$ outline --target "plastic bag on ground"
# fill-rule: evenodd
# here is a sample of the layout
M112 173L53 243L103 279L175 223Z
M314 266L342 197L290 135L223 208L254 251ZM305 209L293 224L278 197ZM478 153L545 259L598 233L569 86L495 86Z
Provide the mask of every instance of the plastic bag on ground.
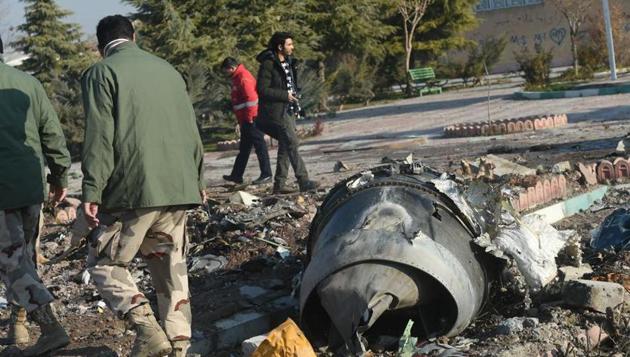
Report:
M251 357L317 357L310 343L299 328L291 318L283 323L269 333L267 337L256 350Z

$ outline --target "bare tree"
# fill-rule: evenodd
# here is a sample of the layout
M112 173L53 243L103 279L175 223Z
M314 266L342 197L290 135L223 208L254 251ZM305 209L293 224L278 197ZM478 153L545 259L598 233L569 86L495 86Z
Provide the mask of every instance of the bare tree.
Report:
M403 20L405 57L405 72L407 75L407 93L410 94L411 90L411 83L407 72L410 70L411 57L413 49L414 39L415 32L428 7L434 0L397 0L397 8Z
M569 33L571 44L571 48L573 59L573 65L576 76L579 74L579 63L577 43L577 37L581 27L588 17L590 12L590 7L594 4L593 0L550 0L558 10L565 18L569 26Z

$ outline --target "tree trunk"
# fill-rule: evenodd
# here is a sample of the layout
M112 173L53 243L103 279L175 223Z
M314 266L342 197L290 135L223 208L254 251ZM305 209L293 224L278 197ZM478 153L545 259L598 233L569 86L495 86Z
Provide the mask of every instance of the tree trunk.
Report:
M412 47L407 44L411 41L406 41L405 50L406 51L405 58L405 65L406 87L406 95L411 98L413 92L412 87L411 79L409 75L409 73L411 62Z
M573 56L573 65L576 77L577 76L579 75L579 62L577 44L577 34L572 32L570 36L571 42L571 48Z
M318 76L321 83L325 84L326 80L326 77L325 64L323 60L319 60L318 63ZM328 95L327 97L326 91L323 92L325 92L322 96L320 100L320 110L324 112L329 112L330 110L329 106L328 105Z

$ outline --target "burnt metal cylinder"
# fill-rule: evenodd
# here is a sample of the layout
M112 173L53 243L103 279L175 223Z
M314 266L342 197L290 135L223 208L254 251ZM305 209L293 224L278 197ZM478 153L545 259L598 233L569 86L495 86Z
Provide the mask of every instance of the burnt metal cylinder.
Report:
M312 342L317 345L344 344L354 351L361 349L361 336L373 332L393 336L400 335L409 319L415 320L413 334L419 337L452 336L464 330L479 313L488 295L490 279L487 272L492 260L471 241L479 234L476 222L461 212L451 199L437 190L431 180L439 179L439 174L426 168L403 174L407 171L396 166L386 166L351 177L333 188L321 206L312 224L308 244L308 264L303 276L300 294L300 309L302 325Z

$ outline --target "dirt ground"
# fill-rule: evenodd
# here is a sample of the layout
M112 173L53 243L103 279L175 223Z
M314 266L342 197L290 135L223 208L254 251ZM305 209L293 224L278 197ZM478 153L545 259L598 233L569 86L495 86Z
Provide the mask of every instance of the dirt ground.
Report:
M226 203L234 188L221 182L220 176L229 172L235 152L206 153L206 178L209 184L212 201L208 210L198 209L190 213L189 231L191 239L189 265L204 256L223 257L220 268L209 272L203 269L190 273L193 313L193 341L201 342L213 335L216 321L244 310L264 310L270 301L289 295L295 290L295 278L304 267L305 246L309 225L328 188L342 178L379 164L383 157L402 158L411 153L426 164L451 173L459 168L459 161L492 153L546 173L558 161L591 162L613 156L618 140L630 131L630 95L536 101L518 101L510 99L515 87L500 86L490 92L490 112L493 119L500 119L547 113L568 113L570 125L564 128L494 137L466 138L442 138L441 131L444 126L462 122L482 121L488 117L488 92L483 89L473 89L402 101L383 106L358 109L341 113L326 121L326 132L321 136L305 141L301 150L313 178L322 181L322 189L315 194L270 197L270 187L244 189L264 199L262 215L274 216L261 224L240 224L238 214L248 214L249 209L241 205ZM527 306L520 295L506 286L498 288L482 316L457 338L440 341L457 348L463 356L537 356L554 350L554 356L621 356L630 352L630 314L627 307L612 317L563 306L557 292L551 289ZM71 345L53 355L60 356L127 356L135 336L105 308L99 307L100 298L92 284L83 282L86 250L84 248L64 261L41 267L42 278L57 298L61 316L72 338ZM581 213L558 223L557 228L577 230L582 238L584 261L591 264L595 275L602 276L609 273L630 275L630 251L617 254L591 252L588 247L590 232L615 208L627 203L630 193L626 188L612 191L604 201L606 209ZM50 259L69 247L68 226L55 224L49 214L42 242L42 253ZM582 345L575 338L581 330L599 325L608 332L614 327L618 332L597 349ZM511 317L531 317L539 319L536 326L508 335L497 334L497 325ZM149 277L142 262L134 262L134 276L155 304ZM77 195L80 184L80 168L74 164L70 193ZM244 286L265 288L264 295L246 297L242 290ZM0 309L0 336L6 336L8 309ZM238 356L239 348L211 352L210 356ZM346 172L333 172L333 166L340 159L351 168ZM257 175L256 158L252 155L248 175L253 178ZM0 355L20 355L14 348L6 348ZM289 252L278 251L279 246L288 246ZM294 308L285 313L296 318ZM374 356L388 355L375 349ZM37 329L33 328L33 338L37 337Z

